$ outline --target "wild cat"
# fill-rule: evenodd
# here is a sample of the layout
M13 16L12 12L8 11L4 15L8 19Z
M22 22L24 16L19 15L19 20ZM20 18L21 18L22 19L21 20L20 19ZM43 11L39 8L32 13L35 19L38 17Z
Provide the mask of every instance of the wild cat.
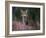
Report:
M22 19L22 21L13 21L13 24L14 28L13 26L14 30L28 30L26 29L30 30L35 29L36 30L38 28L36 28L38 24L38 21L37 23L32 20L32 16L28 16L28 13L29 9L27 8L20 8L21 15Z

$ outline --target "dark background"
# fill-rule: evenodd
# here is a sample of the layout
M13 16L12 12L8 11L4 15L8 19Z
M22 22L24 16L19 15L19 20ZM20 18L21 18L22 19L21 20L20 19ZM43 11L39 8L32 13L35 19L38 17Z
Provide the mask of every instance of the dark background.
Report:
M32 30L40 30L40 8L33 8L29 7L31 8L23 7L12 7L12 21L18 20L16 21L22 21L22 19L20 9L24 10L28 9L28 13L27 11L28 17L28 21L25 23L28 24L29 27L32 27ZM16 30L16 27L15 26L17 25L13 24L12 23L13 30ZM23 30L25 29L19 29L18 27L18 30ZM31 29L27 29L25 30L30 30ZM38 21L38 25L37 23ZM15 18L16 18L16 19L15 20ZM29 26L29 24L30 24L30 25Z

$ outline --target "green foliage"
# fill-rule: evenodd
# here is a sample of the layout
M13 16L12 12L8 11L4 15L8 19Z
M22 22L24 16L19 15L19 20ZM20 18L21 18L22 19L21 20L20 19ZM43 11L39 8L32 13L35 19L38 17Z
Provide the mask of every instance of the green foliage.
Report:
M31 16L34 21L36 20L40 20L40 8L28 8L28 14L27 12L28 16ZM13 8L13 15L12 13L13 17L13 21L16 17L17 20L21 20L21 15L20 8Z
M21 15L20 9L18 7L18 11L17 9L15 14L16 18L18 18L19 19Z
M13 20L15 20L15 17L18 21L20 19L21 13L19 8L17 8L13 10L14 14L13 12Z
M40 9L38 8L29 8L28 15L28 16L32 16L32 18L35 22L35 20L39 20L40 18Z

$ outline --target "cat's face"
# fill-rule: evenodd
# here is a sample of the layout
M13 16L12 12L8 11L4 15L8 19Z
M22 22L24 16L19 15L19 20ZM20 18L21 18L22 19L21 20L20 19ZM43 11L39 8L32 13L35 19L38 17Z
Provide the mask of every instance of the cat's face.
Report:
M25 16L27 15L28 9L23 9L25 8L21 9L20 10L21 14Z

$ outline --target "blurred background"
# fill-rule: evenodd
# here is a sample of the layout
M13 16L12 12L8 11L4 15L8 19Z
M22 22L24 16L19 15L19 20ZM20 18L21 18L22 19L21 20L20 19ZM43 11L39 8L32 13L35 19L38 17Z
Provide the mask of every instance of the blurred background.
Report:
M40 8L33 8L21 7L12 7L12 29L13 31L20 30L40 30Z

